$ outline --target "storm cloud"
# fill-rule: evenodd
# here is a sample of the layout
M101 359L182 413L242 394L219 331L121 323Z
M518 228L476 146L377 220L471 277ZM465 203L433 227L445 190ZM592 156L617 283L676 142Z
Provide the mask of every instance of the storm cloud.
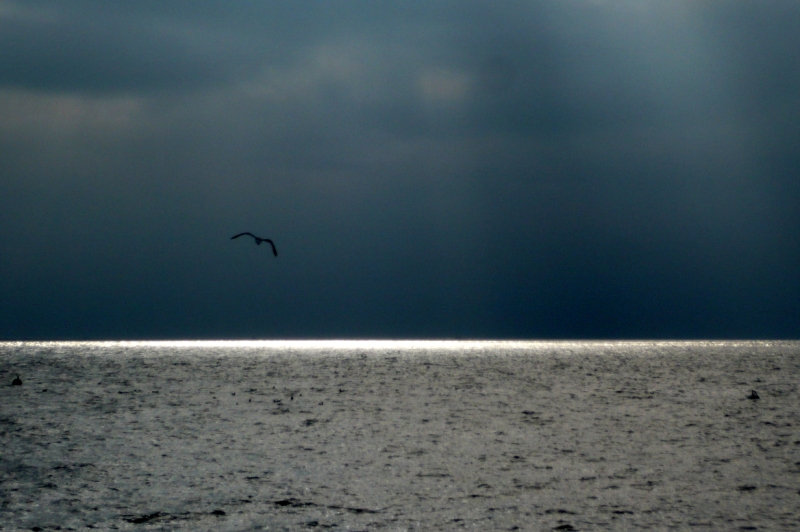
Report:
M792 2L575 0L527 1L176 2L0 1L0 338L498 337L517 338L798 337L800 324L800 6ZM281 254L276 260L264 247L229 238L244 230L274 240Z

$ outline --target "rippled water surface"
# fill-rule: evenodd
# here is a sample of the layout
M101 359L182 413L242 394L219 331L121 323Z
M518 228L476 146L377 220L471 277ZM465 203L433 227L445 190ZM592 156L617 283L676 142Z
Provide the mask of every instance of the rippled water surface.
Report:
M133 343L0 343L0 530L114 529L119 530L623 530L627 529L772 530L800 528L800 342L203 342ZM18 373L24 385L10 385ZM761 399L746 398L755 389Z

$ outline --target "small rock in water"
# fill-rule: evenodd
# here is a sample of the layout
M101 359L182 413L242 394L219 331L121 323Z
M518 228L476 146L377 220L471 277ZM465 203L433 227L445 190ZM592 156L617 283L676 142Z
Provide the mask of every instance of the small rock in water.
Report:
M18 374L12 382L12 385L22 385L22 382Z
M759 395L758 394L755 390L751 390L751 393L747 398L752 400L756 400L760 399Z

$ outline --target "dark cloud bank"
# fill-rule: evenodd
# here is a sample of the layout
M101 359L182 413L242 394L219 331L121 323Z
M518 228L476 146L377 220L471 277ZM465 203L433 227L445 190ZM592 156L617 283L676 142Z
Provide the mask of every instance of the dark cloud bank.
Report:
M61 2L0 0L0 339L71 338L429 337L592 338L798 337L800 322L800 4L789 2L712 1L340 2ZM281 255L275 259L268 250L229 236L246 230L274 239Z

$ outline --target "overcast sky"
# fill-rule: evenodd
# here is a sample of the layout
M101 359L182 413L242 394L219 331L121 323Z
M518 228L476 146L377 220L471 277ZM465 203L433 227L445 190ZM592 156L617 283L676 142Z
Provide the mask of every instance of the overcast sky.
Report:
M282 338L799 338L800 324L800 2L760 0L396 0L212 1L0 0L0 339ZM275 240L279 257L248 239L229 240L242 230Z

